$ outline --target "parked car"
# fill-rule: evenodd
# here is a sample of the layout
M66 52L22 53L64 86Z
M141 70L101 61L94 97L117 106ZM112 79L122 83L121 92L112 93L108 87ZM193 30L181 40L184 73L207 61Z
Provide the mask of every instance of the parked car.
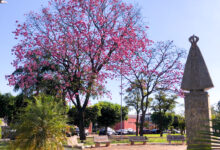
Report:
M9 138L11 140L15 140L16 130L11 129L9 126L3 126L2 125L1 130L2 139L6 139Z
M107 129L107 133L108 137L110 135L116 135L115 129L114 131L112 128L108 127ZM103 128L99 130L99 135L106 135L106 133L105 128Z
M176 134L174 133L178 133L178 134L182 132L178 131L180 130L174 129L173 128L172 133Z
M147 129L143 129L143 134L151 134L152 133L151 130ZM139 131L139 133L140 133L140 132Z
M162 132L165 133L170 134L172 132L170 130L166 130Z
M125 135L128 134L128 130L124 129L120 129L115 132L119 135L123 134L121 135Z
M151 132L153 134L159 134L160 132L160 130L158 129L152 129Z
M80 132L78 127L76 128L75 129L73 133L73 135L75 135L79 136ZM89 134L89 133L88 129L85 129L85 135L88 136Z
M137 132L131 128L129 128L127 130L129 135L130 134L135 134Z

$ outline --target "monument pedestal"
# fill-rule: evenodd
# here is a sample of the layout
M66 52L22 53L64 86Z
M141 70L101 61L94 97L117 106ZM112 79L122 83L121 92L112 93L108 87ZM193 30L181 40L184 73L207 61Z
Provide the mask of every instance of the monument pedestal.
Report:
M187 149L194 147L202 146L202 147L206 146L210 147L210 136L208 135L211 131L211 112L209 102L209 96L207 92L201 91L190 91L190 93L185 93L185 112L186 124L187 144L188 145ZM204 137L205 135L205 139Z

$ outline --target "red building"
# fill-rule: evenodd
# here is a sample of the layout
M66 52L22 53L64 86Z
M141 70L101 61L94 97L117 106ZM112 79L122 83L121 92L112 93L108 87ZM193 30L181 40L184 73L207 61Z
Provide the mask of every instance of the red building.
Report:
M120 128L124 129L133 128L131 129L136 130L136 115L128 115L128 119L123 121L122 122L122 128L121 126L121 122L117 123L114 127L115 130L122 129ZM147 123L148 121L149 128L147 129L154 129L156 128L155 124L152 123L150 118L150 114L146 114L145 120L146 120Z
M117 123L114 127L114 130L117 130L123 128L121 129L125 129L132 128L134 130L136 130L136 115L128 115L128 119L123 121L122 122L122 127L121 126L121 122Z
M113 128L114 130L123 129L128 129L130 128L136 131L136 115L128 115L128 119L123 121L122 122L122 128L121 126L121 122L117 123ZM146 114L145 120L147 120L145 121L149 123L148 124L149 128L146 129L150 129L151 130L156 128L156 125L151 122L151 117L150 119L151 114ZM93 127L92 123L91 123L88 129L89 133L92 133L92 129Z

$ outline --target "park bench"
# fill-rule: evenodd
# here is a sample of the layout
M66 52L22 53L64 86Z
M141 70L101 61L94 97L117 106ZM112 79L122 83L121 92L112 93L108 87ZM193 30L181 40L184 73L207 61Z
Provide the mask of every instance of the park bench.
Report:
M182 141L182 144L184 144L185 138L183 135L167 135L167 140L169 143L170 145L171 143L171 141Z
M129 139L131 143L131 145L134 145L134 142L143 142L143 145L145 145L147 140L147 137L143 136L131 136Z
M109 146L110 146L110 142L108 138L108 136L94 136L94 139L95 147L100 147L101 142L102 143L106 143L106 147Z

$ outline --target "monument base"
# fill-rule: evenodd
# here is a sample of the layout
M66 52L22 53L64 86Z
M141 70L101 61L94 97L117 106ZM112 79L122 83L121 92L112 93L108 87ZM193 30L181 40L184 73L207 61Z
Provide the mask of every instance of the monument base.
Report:
M186 124L187 144L188 145L187 149L196 149L196 147L201 147L203 149L209 149L211 146L211 138L209 134L210 134L211 130L211 112L209 102L209 96L207 92L201 91L190 91L190 93L185 93L185 112Z

